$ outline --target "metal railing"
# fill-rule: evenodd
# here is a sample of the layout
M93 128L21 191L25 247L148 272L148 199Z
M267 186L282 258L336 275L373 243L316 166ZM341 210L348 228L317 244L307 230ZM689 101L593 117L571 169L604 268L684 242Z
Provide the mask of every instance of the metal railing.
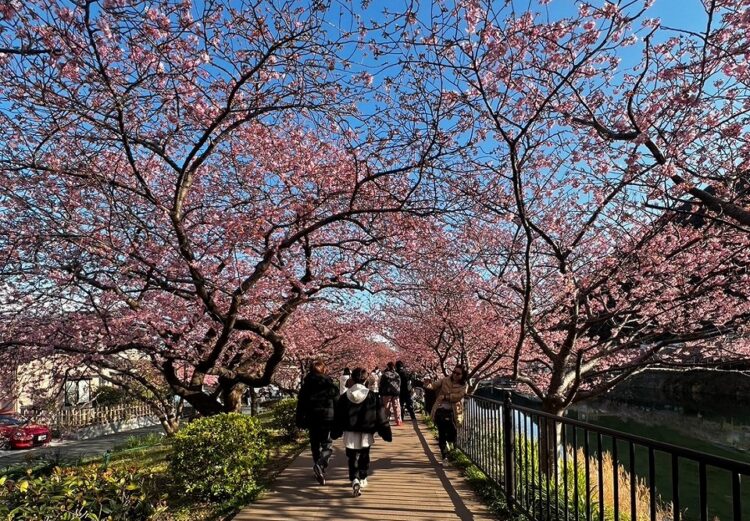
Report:
M743 486L742 479L750 476L749 464L543 412L535 409L470 395L465 401L465 419L458 432L457 446L492 480L501 487L509 504L532 520L615 521L732 521L750 520L750 486Z

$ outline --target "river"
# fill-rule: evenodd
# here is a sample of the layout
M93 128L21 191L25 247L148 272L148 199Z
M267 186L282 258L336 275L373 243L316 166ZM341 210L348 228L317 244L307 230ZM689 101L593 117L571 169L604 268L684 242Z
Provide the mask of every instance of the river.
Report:
M635 435L684 447L750 464L750 407L723 402L703 406L666 404L636 405L619 401L600 399L575 406L568 411L566 416L600 426ZM707 472L709 521L728 521L733 519L730 473L707 466ZM699 486L698 465L680 458L679 472L681 517L687 521L696 521L700 519L698 494ZM655 450L656 484L657 491L664 504L672 501L671 456ZM643 481L648 479L648 451L642 447L636 447L636 473ZM750 521L750 476L744 476L742 486L742 518ZM628 449L626 443L618 443L618 450L621 465L628 466ZM611 450L611 439L604 437L603 450ZM497 399L496 393L480 392L476 393ZM593 435L590 439L592 450L597 445ZM536 437L536 429L532 429L532 436Z
M567 416L605 427L743 462L750 463L750 409L717 402L711 406L681 406L665 404L637 405L606 400L597 400L576 406L568 412ZM708 501L709 519L732 520L731 486L728 473L708 467ZM680 495L682 516L687 520L699 519L698 486L698 466L687 461L680 464ZM671 460L666 454L656 451L655 456L657 490L664 501L671 501ZM750 520L750 483L747 476L742 491L742 519ZM648 475L647 454L644 449L636 457L636 471L643 479ZM622 455L625 445L618 447Z

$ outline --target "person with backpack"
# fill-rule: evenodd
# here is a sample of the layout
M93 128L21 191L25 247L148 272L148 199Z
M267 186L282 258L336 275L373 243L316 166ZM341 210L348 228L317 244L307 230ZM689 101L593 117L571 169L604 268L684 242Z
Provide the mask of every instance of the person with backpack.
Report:
M299 393L296 412L296 424L300 428L309 430L310 445L314 463L313 470L315 478L321 485L325 485L325 474L332 452L332 443L331 430L333 426L335 402L339 395L337 386L331 378L326 375L326 364L321 360L315 360L311 366L310 372L306 375Z
M400 413L402 418L405 418L405 413L408 412L412 421L415 419L414 407L412 398L413 382L414 378L412 374L407 370L402 361L398 360L395 365L396 370L400 378L400 393L399 397L400 403Z
M395 417L397 427L402 424L400 405L399 400L401 385L401 378L395 370L393 362L388 362L386 369L382 374L379 386L379 390L384 406L388 412L388 418Z
M367 370L361 367L356 367L352 373L353 384L347 390L338 400L335 407L333 438L343 437L343 443L345 447L353 496L358 497L368 485L367 481L370 458L370 449L374 443L375 432L386 442L392 442L392 434L389 422L383 405L378 399L377 395L371 391L364 385L368 377Z

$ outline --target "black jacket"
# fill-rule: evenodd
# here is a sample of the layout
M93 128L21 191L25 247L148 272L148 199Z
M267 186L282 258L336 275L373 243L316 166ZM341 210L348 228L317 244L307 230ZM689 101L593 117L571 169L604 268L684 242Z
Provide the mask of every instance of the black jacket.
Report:
M400 378L400 394L401 398L409 396L412 390L413 379L413 375L403 367L397 370L397 372Z
M379 393L383 396L400 396L401 381L398 372L387 370L382 374L379 386Z
M384 440L388 442L392 441L392 433L385 409L377 394L370 391L360 384L356 384L340 397L335 406L334 424L331 435L335 439L341 437L344 431L371 433L376 433Z
M335 400L339 395L338 388L330 377L313 373L308 373L303 382L302 387L299 393L296 414L296 425L301 428L329 428L333 425Z

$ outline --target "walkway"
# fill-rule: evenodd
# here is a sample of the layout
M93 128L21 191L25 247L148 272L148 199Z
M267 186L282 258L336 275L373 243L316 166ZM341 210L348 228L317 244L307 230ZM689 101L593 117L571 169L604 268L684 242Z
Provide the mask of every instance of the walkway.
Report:
M421 423L406 422L400 427L393 427L394 441L390 445L377 438L371 453L369 485L358 498L352 497L345 456L340 439L334 445L334 455L325 486L319 486L312 476L312 458L309 450L305 451L293 464L278 476L270 493L237 515L234 521L303 521L312 520L343 521L433 521L439 520L486 521L494 519L487 509L476 500L472 491L465 483L458 470L451 467L443 468L439 463L439 449L432 433Z

